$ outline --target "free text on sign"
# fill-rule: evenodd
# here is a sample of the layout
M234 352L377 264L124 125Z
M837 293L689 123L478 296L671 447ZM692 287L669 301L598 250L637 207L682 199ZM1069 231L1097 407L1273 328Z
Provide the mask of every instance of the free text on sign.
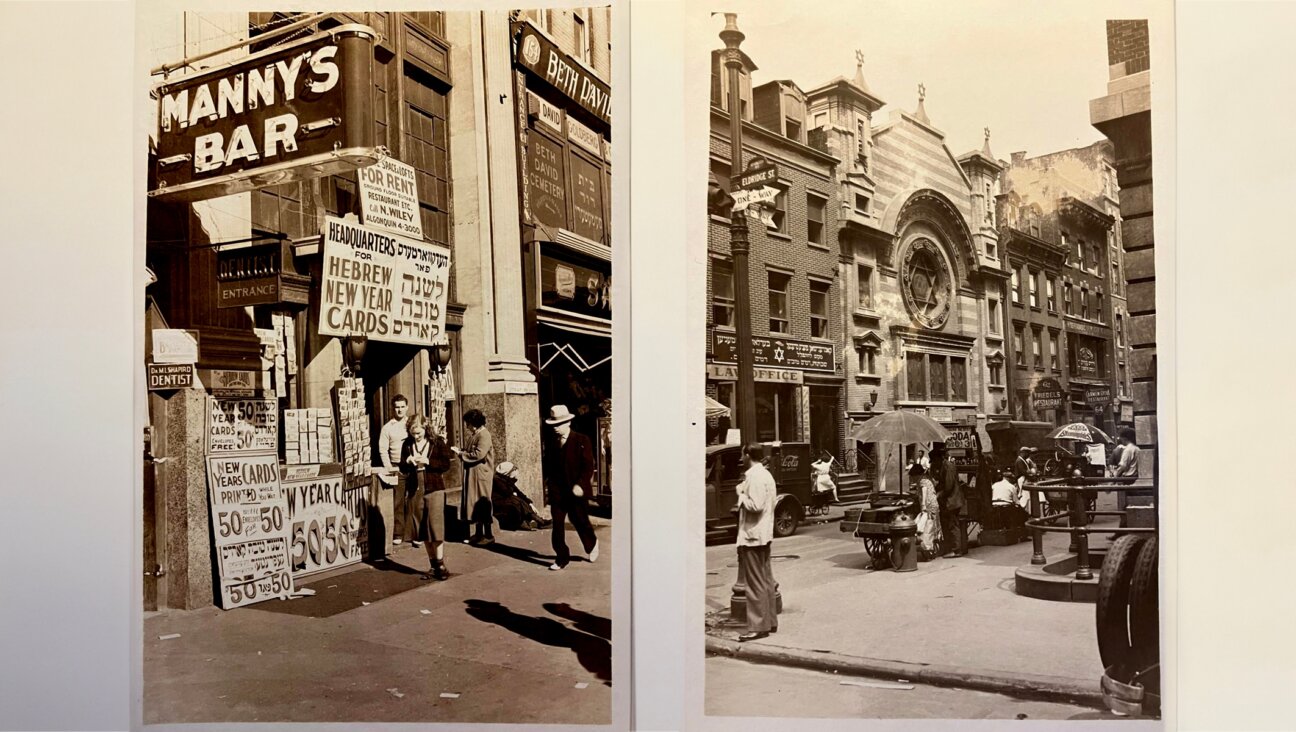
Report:
M327 217L324 225L323 294L321 299L319 329L321 334L334 336L363 335L372 340L430 346L445 339L445 319L450 267L449 247L414 240L333 217Z

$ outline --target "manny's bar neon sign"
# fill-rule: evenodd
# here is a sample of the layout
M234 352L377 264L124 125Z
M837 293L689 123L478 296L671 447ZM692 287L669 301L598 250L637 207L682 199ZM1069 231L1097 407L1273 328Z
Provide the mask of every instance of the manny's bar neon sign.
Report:
M343 25L289 44L273 47L242 58L237 62L160 84L152 92L158 103L156 182L149 195L178 200L198 200L353 170L376 162L379 156L374 144L373 114L369 102L374 31L365 25Z
M558 48L540 32L527 22L515 24L517 31L516 61L547 82L605 123L611 125L610 87L573 59Z

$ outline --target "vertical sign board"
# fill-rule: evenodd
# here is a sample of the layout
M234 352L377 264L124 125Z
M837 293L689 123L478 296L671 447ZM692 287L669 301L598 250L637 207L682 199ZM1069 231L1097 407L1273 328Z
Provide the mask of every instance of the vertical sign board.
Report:
M326 217L324 228L324 254L319 329L320 334L336 336L363 335L370 340L428 346L445 341L445 319L450 267L450 250L446 246L411 239L333 217Z
M558 228L568 228L566 189L563 148L540 134L534 132L527 137L526 185L532 218L537 223Z
M279 468L276 453L255 453L212 454L207 456L207 465L213 534L218 566L221 608L229 609L269 599L287 597L293 589L289 563L287 511L279 480Z
M390 157L384 157L374 165L357 170L360 193L361 214L364 224L420 240L424 238L417 188L417 171L413 166Z
M293 579L325 570L361 562L367 540L365 527L368 510L367 491L362 487L346 488L339 464L323 465L284 466L280 468L280 480L287 506L287 522L289 526L290 566Z
M587 161L574 151L569 157L572 188L572 231L596 242L605 243L605 231L602 183L603 176L600 168Z

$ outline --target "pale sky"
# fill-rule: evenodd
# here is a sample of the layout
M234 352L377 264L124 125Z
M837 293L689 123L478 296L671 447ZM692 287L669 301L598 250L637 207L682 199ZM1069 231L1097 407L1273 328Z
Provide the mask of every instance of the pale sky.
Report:
M884 0L827 1L811 3L740 1L716 6L718 10L738 12L737 26L747 35L741 47L759 67L753 76L754 86L778 79L791 79L807 91L839 75L854 77L856 48L865 52L864 76L871 92L887 104L874 117L876 125L887 120L892 109L916 110L919 82L926 86L926 109L933 126L945 133L947 145L956 156L982 147L985 127L990 127L992 153L1004 160L1014 151L1024 150L1031 156L1092 144L1103 136L1089 124L1088 100L1107 94L1106 18L1146 17L1147 13L1130 14L1130 4L1002 2L998 0L927 2ZM723 15L711 18L713 48L722 48L718 33L724 26Z

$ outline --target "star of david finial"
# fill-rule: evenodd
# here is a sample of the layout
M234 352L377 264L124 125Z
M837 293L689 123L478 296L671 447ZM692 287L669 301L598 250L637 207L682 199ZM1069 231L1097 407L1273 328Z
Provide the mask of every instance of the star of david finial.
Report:
M855 52L855 56L857 63L857 68L862 68L864 61L864 55L862 50L857 49Z
M919 103L925 102L926 90L925 84L919 83L918 87L919 97Z
M988 126L984 128L984 135L986 143L988 143L991 136L990 129Z

